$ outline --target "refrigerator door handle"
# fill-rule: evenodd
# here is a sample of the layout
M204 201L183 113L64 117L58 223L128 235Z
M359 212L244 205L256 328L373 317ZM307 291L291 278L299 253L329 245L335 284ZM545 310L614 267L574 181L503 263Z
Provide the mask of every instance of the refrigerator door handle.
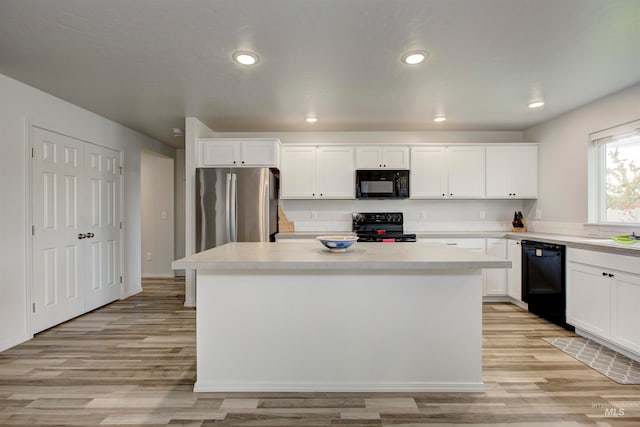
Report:
M237 242L237 176L235 173L231 175L231 195L232 199L231 204L231 228L232 234L231 241Z
M226 193L225 204L226 210L225 221L226 221L225 225L225 229L227 237L226 241L232 241L231 218L232 185L232 176L229 172L226 175Z

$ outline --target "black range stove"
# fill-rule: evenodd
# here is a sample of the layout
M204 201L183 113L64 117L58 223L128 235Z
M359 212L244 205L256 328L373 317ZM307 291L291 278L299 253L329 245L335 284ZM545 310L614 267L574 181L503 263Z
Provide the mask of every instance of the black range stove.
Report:
M403 212L379 213L354 213L352 215L352 231L356 233L358 237L358 242L416 242L416 234L403 234Z

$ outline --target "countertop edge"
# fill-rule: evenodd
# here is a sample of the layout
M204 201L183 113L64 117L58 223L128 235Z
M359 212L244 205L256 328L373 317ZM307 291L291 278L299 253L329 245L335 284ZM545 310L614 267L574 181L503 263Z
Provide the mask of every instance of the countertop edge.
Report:
M324 270L355 271L359 272L392 270L411 271L458 270L469 270L491 268L511 268L512 264L509 260L483 261L466 261L456 262L452 261L398 262L375 263L343 262L338 263L316 262L233 262L198 261L191 262L178 260L172 263L172 269L231 271L243 270L244 272L261 271L295 270L299 271L310 270Z
M636 243L634 246L619 244L610 239L593 237L561 235L543 233L529 232L497 231L460 231L442 232L415 232L418 239L442 238L452 239L459 238L506 238L514 240L533 240L547 243L560 244L572 248L623 255L640 257L640 243ZM314 238L321 235L349 235L354 233L346 231L324 232L317 232L305 231L303 232L296 232L278 233L276 237L291 239L305 239Z

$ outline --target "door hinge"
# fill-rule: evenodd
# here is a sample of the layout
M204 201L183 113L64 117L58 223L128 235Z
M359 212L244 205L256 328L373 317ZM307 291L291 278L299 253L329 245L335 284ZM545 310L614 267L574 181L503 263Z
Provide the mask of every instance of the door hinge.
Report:
M121 220L119 226L122 231L123 228L123 223Z
M36 302L32 303L32 310L34 314L36 311L36 303L34 303Z
M122 282L123 284L123 276L120 276L119 280L121 284Z
M32 233L32 236L35 236L35 225L32 225L32 231L31 229Z
M31 152L32 156L33 159L35 156L35 148L32 148Z
M123 174L123 166L120 166L119 168L119 172L122 177Z

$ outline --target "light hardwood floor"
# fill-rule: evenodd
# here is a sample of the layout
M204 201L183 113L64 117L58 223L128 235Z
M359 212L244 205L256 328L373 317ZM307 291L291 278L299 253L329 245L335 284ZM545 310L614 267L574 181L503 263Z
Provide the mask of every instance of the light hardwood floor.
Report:
M485 393L364 394L360 393L286 394L241 394L195 393L191 392L195 377L195 311L183 307L183 281L166 280L145 280L143 293L107 306L39 334L32 340L0 354L0 426L50 425L231 426L388 426L454 425L581 426L640 426L640 386L618 385L543 341L541 337L573 335L510 304L484 304L484 369Z

